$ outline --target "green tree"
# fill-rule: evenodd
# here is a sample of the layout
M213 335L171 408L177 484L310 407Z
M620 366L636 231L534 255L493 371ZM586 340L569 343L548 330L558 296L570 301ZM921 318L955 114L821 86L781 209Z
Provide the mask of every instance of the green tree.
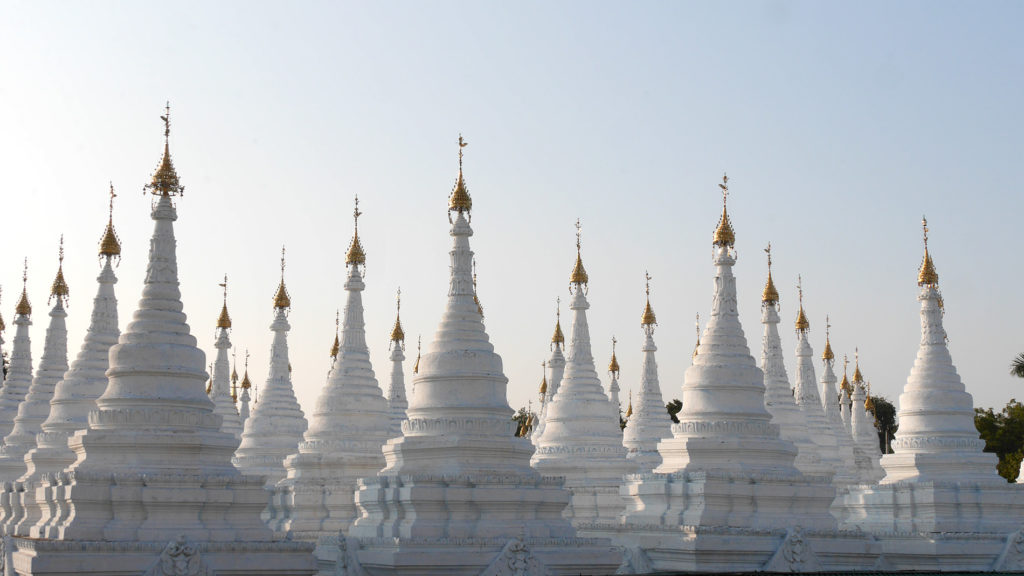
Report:
M896 410L894 405L886 398L882 396L872 396L874 407L875 426L879 437L879 447L883 454L887 454L892 452L891 443L898 426L896 419Z
M1021 353L1015 358L1011 364L1010 371L1011 375L1019 377L1024 378L1024 353Z
M666 404L666 408L669 415L671 419L674 423L680 423L677 414L682 410L682 403L680 399L674 399Z
M1024 404L1012 399L999 413L990 408L986 409L975 408L975 424L981 437L986 443L985 451L995 453L999 459L997 467L998 473L1010 482L1014 481L1017 477L1022 459L1024 455Z

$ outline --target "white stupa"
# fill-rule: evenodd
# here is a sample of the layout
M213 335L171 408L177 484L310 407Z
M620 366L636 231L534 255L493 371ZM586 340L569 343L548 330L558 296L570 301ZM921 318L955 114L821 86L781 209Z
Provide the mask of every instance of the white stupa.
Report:
M390 437L396 437L401 435L401 424L407 417L408 402L405 389L403 363L405 359L405 335L401 324L400 315L401 292L399 288L397 302L396 319L390 337L390 360L392 364L388 397L388 402L390 414Z
M560 298L557 299L558 305L556 309L556 324L550 344L551 354L544 366L546 373L542 380L544 392L544 399L530 438L535 445L542 435L545 427L548 407L559 387L563 377L565 365L565 358L562 350L565 344L564 335L560 325Z
M246 366L244 370L244 376L240 383L234 363L234 352L233 355L233 363L231 379L233 391L241 389L241 392L237 395L238 403L239 420L244 432L245 423L251 414L250 407L251 396L249 392L251 388L251 382L248 377L247 368L249 354L246 348ZM233 392L233 398L235 398L237 393ZM238 385L236 389L236 382Z
M839 485L861 482L861 476L858 472L855 456L854 444L851 440L851 436L844 426L841 411L840 395L846 392L836 390L836 378L834 370L835 356L830 341L830 332L831 324L828 316L826 316L826 343L821 357L822 363L822 376L820 380L821 398L825 419L831 433L837 442L837 455L841 461L841 466L838 470L833 482ZM845 379L845 363L844 365L844 377L845 387L850 385Z
M23 290L15 309L14 323L16 327L7 375L0 393L0 438L7 435L13 428L18 409L28 392L33 380L33 372L29 328L32 324L31 319L32 309L27 294L27 257L23 273Z
M609 392L608 397L610 407L616 418L620 418L623 411L621 403L620 394L621 389L619 383L619 378L621 373L620 366L617 359L616 350L617 339L613 336L612 339L612 355L609 362L608 371L610 377Z
M853 437L852 422L852 396L853 388L848 379L848 357L844 355L844 375L842 380L839 385L840 414L843 428L845 432L844 440L848 441L852 441Z
M622 557L604 541L575 538L575 530L561 514L569 498L559 479L543 477L528 465L533 448L528 439L514 436L513 412L506 399L507 378L503 374L501 358L494 352L473 297L469 216L472 205L462 174L460 137L460 171L449 201L452 228L451 279L447 302L435 338L421 356L402 437L390 439L384 447L386 466L378 475L361 479L356 499L361 514L349 531L346 557L373 574L544 574L612 573ZM608 398L602 398L605 415Z
M928 251L927 226L924 221L925 252L918 276L921 323L921 340L917 356L899 400L899 427L892 442L893 453L880 458L885 474L880 485L859 487L845 496L846 523L876 533L891 534L893 554L911 560L918 569L979 569L978 562L985 562L983 570L1019 570L1022 557L1021 519L1024 515L1024 491L1019 484L1009 484L996 473L996 455L983 451L984 445L974 424L973 400L956 371L949 352L942 320L944 311L935 266ZM906 541L906 533L925 533L920 542ZM972 533L968 539L956 533Z
M646 304L641 317L641 325L645 338L642 350L641 379L635 407L630 397L627 425L623 432L623 443L627 450L627 458L636 463L640 472L649 472L662 463L662 458L657 448L660 441L671 436L672 421L667 411L661 391L655 354L657 348L652 337L657 324L656 317L650 302L650 276L645 274L646 280Z
M230 460L236 439L220 430L221 421L205 393L205 356L190 333L180 296L173 222L177 217L173 199L182 192L166 143L163 160L148 188L156 196L151 217L155 222L142 297L133 319L109 354L108 386L90 414L88 428L75 433L69 441L78 458L69 470L42 480L60 488L57 507L45 511L40 522L55 525L55 536L45 539L8 538L6 548L20 575L83 573L102 574L313 574L314 566L310 544L274 541L274 534L260 522L259 514L266 502L261 480L241 475Z
M96 408L96 400L106 389L108 382L106 371L109 366L109 349L117 342L119 335L117 304L114 288L117 280L113 270L113 259L120 259L121 246L112 223L112 212L114 193L111 186L110 215L100 243L101 272L97 278L98 288L93 304L90 322L77 357L55 387L48 417L41 425L41 430L36 437L36 445L24 457L26 471L12 491L20 493L21 502L11 503L16 511L20 510L20 516L11 519L14 533L35 537L49 537L49 526L36 525L42 517L42 509L56 506L56 495L52 486L45 488L37 485L44 474L55 474L67 468L76 461L76 455L68 446L68 438L77 431L87 428L89 412Z
M802 412L794 397L785 366L778 326L781 320L779 313L779 295L771 274L771 244L765 250L768 256L768 278L762 293L762 320L763 330L761 368L764 375L765 407L772 416L772 422L779 426L781 437L794 443L799 451L794 465L803 473L824 476L833 476L837 470L822 458L822 454L812 437L806 416Z
M365 287L362 277L367 261L358 233L358 198L355 211L356 229L346 259L348 277L344 287L347 293L341 326L340 351L331 377L317 399L304 440L298 444L298 452L285 459L286 477L274 487L270 524L275 531L287 533L291 539L319 541L317 556L328 561L336 560L338 532L345 532L358 515L353 498L358 478L375 475L386 463L380 447L391 437L389 406L374 374L366 341L362 293Z
M624 503L617 493L624 475L636 471L638 464L628 459L620 425L618 404L612 407L597 376L592 354L586 311L589 307L586 296L589 279L582 262L580 251L580 228L577 220L577 259L570 278L570 291L573 297L570 307L574 314L564 376L547 409L543 434L535 442L537 449L531 461L532 465L544 475L565 477L565 485L574 493L566 514L576 524L595 521L614 521L622 511ZM614 353L609 369L615 382L618 366Z
M224 292L222 308L216 324L216 335L215 346L217 354L213 370L210 398L214 404L214 412L222 418L222 431L228 432L240 439L242 430L242 424L235 403L234 395L231 390L230 373L230 365L228 359L228 351L232 346L228 335L233 325L226 304L228 279L226 273L222 287Z
M48 417L55 387L68 369L67 346L66 312L69 290L63 274L63 261L64 257L63 236L61 236L59 255L60 264L55 278L51 286L50 300L57 300L49 313L50 319L44 342L44 350L31 385L25 398L19 406L11 432L4 437L0 452L0 481L15 481L26 473L25 454L36 446L36 437L41 431L42 424Z
M867 386L863 378L859 365L859 353L857 355L852 385L851 410L851 426L855 461L859 477L859 482L865 484L875 484L885 475L880 466L881 455L877 430L874 425L874 415L869 409L869 397L867 393Z
M307 427L307 422L295 395L292 383L287 340L287 334L290 328L287 318L291 303L284 281L285 253L282 247L281 278L274 300L274 319L270 327L274 334L270 357L270 371L265 386L249 417L245 420L241 441L232 461L244 474L263 477L268 486L273 486L286 475L284 459L297 451L298 445ZM242 381L243 409L247 406L247 397L251 384L248 379L247 360L245 374Z

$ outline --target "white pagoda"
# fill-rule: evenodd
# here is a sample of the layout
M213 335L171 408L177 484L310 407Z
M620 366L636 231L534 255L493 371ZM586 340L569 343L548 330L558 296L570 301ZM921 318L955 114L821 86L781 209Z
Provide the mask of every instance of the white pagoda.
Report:
M33 381L33 372L29 328L32 324L31 319L32 309L27 294L27 259L26 257L23 274L23 290L17 304L13 321L16 327L7 375L0 391L0 439L13 429L15 416Z
M408 401L406 397L403 363L405 359L405 334L401 324L400 314L401 298L401 292L399 288L397 297L395 322L390 337L389 345L390 351L390 360L392 364L389 387L388 400L390 415L390 437L396 437L401 435L401 423L407 418Z
M217 319L215 347L218 350L213 370L210 397L215 406L215 413L223 418L222 430L230 433L240 440L242 429L242 423L235 402L237 398L231 389L230 374L230 365L228 359L228 351L232 346L229 335L232 326L232 322L227 307L227 287L228 279L225 273L224 282L220 285L223 289L223 300L222 309Z

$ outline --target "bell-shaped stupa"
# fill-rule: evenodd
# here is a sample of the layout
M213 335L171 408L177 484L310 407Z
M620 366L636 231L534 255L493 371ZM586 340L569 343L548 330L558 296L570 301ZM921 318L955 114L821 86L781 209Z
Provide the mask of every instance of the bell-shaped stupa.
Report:
M268 486L273 486L286 475L284 459L295 452L307 427L307 422L295 395L291 378L287 336L290 326L287 317L291 302L284 280L285 251L282 247L281 266L281 279L273 300L274 318L270 328L274 335L271 347L269 374L265 385L248 418L244 420L242 438L232 461L244 474L263 477ZM248 360L241 386L243 392L243 408L248 406L248 394L251 387L248 374Z
M470 212L473 204L462 174L461 160L464 143L460 137L460 167L456 185L449 199L452 244L448 299L435 337L423 352L413 378L414 390L401 437L390 439L384 447L386 466L380 473L360 480L356 500L361 513L349 531L347 550L359 549L352 557L372 574L421 573L469 574L505 574L516 558L531 563L531 573L611 573L619 566L621 554L609 548L608 542L575 538L575 530L561 514L570 497L559 479L543 477L528 464L534 448L528 439L514 436L515 422L506 397L507 378L485 330L473 290Z

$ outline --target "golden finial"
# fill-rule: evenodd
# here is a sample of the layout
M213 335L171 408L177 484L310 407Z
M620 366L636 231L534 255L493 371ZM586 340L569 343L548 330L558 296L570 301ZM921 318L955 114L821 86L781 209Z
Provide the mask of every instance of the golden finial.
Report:
M650 283L651 277L647 271L645 271L645 283L646 303L645 308L642 314L641 323L642 326L653 326L657 324L655 314L651 306L649 297L650 293Z
M32 313L31 305L27 296L27 256L24 261L23 276L23 291L19 300L16 306L16 314L28 316Z
M633 414L632 399L632 390L630 390L629 393L629 401L627 410L625 414L625 418L628 420L632 415Z
M401 296L401 290L398 288L396 299L396 319L390 338L391 343L400 344L404 352L405 347L404 340L405 338L404 331L401 325L400 318Z
M211 363L208 368L209 368L209 378L208 383L206 389L206 393L208 396L212 393L213 377L213 364Z
M233 385L238 381L238 375L236 369L236 353L234 347L232 347L232 370L230 378Z
M180 185L179 179L174 168L169 150L169 142L170 124L169 119L170 115L169 102L168 102L165 109L165 115L160 116L165 126L165 148L162 160L157 170L154 174L151 183L145 186L153 195L162 196L168 196L183 195L184 187Z
M723 196L723 212L713 237L713 245L724 247L733 247L735 240L735 234L727 213L728 181L728 177L726 173L723 177L722 183L718 185L722 192Z
M285 260L285 247L282 245L281 258L281 276L280 283L274 298L274 308L279 309L286 309L290 308L290 297L286 288L284 280Z
M571 273L570 282L570 293L574 284L578 290L583 286L588 285L589 278L581 259L581 239L582 229L579 218L576 222L576 236L577 260Z
M832 348L830 344L830 320L828 314L826 317L826 345L822 355L822 359L826 361L834 361L834 354Z
M226 329L231 328L232 325L226 304L227 289L228 277L225 273L223 282L218 284L223 290L223 299L222 310L218 318L216 326L218 328L222 328Z
M762 294L762 303L768 305L778 304L779 300L779 294L774 284L772 276L771 244L769 243L767 247L764 250L767 255L768 265L768 278Z
M340 323L340 312L336 309L336 332L334 340L330 350L330 356L333 358L337 358L340 350L339 329Z
M696 342L694 350L691 358L696 358L698 354L698 350L700 345L700 321L699 312L696 315L695 327L696 337Z
M238 399L238 394L237 389L236 380L232 380L231 385L231 396L233 403L237 403Z
M924 247L924 255L922 263L919 270L918 281L919 286L926 286L937 287L938 283L938 275L928 249L928 228L926 219L923 215L922 220Z
M483 316L482 306L478 297L477 288L477 278L476 263L475 256L472 260L472 273L473 293L474 301L477 307L478 313Z
M843 378L840 384L840 390L844 392L849 396L852 394L852 387L848 379L848 356L844 354L844 362L843 366L844 374Z
M565 339L560 324L560 297L558 297L556 301L557 302L556 309L556 326L551 340L552 346L564 346Z
M244 374L241 383L240 387L244 390L249 390L252 386L251 381L250 381L247 368L250 355L246 348L245 355Z
M469 213L472 208L472 201L464 180L462 167L463 159L463 148L468 145L460 133L458 142L459 150L459 171L456 184L449 198L449 219L451 211L455 211L461 214L464 212Z
M359 201L357 194L355 197L355 208L353 212L354 220L354 233L352 241L346 257L346 266L351 265L365 265L366 261L366 256L360 241L358 234L358 220L362 213L358 208Z
M871 411L873 414L875 409L875 404L871 395L871 389L870 383L865 383L866 395L864 406L865 409Z
M418 374L421 355L421 335L418 335L417 350L417 356L414 364L413 371L414 374Z
M51 286L51 290L49 301L55 297L66 306L68 302L69 288L64 278L62 267L64 257L63 240L63 234L60 238L59 257L59 266L57 274Z
M859 348L855 348L855 370L853 376L853 383L863 383L863 378L861 372L859 368Z
M117 196L111 181L110 188L108 223L100 242L99 256L116 257L120 260L121 249L121 245L118 237L115 231L112 221L113 199Z
M795 325L797 332L808 332L810 325L803 308L802 303L802 298L803 294L802 289L802 278L799 274L798 277L799 310Z
M620 368L616 356L615 350L617 342L617 340L613 335L612 340L612 346L613 348L611 360L608 367L608 371L614 378L618 378L620 372Z
M542 361L542 382L540 386L539 393L543 399L546 394L548 386L546 379L546 361Z

